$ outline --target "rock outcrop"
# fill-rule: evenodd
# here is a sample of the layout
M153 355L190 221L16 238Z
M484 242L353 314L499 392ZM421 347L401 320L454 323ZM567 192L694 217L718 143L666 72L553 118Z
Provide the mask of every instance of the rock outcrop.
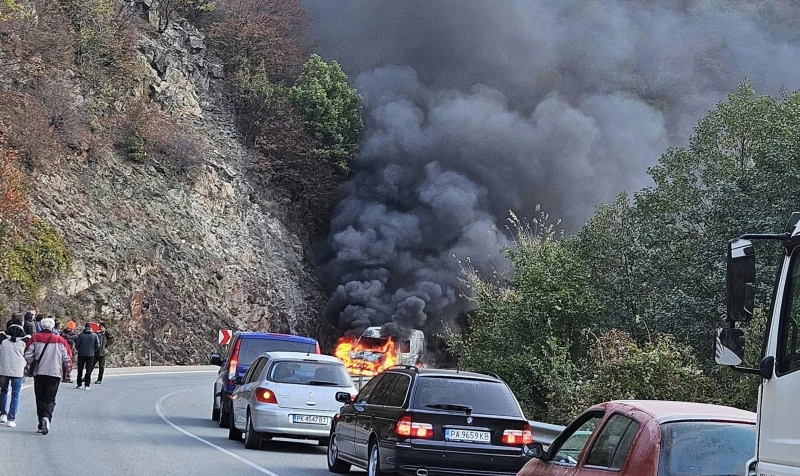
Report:
M211 151L189 176L153 159L138 163L123 157L119 151L108 149L52 170L36 170L32 197L38 214L60 228L75 258L72 272L44 292L47 308L83 314L82 319L105 319L118 338L110 359L112 364L202 363L215 348L219 328L243 328L316 335L320 330L319 312L323 298L305 254L308 246L277 219L278 206L252 177L253 158L239 139L230 109L221 93L222 64L207 51L202 34L188 25L172 24L164 34L141 38L138 47L143 67L150 73L139 90L169 113L190 125Z

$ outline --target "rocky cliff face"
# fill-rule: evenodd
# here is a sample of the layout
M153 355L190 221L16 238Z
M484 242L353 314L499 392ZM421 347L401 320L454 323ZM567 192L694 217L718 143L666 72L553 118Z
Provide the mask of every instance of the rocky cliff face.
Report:
M232 115L222 92L222 65L207 49L202 34L190 26L174 24L163 34L140 38L137 48L146 79L132 94L145 95L198 134L208 151L202 163L187 173L153 159L138 163L109 148L54 169L35 171L32 197L38 215L59 227L75 257L72 272L43 292L45 308L64 309L85 319L106 319L118 341L110 357L112 364L173 363L203 362L216 347L218 328L243 328L316 335L320 332L318 315L323 297L306 257L307 244L278 220L278 204L269 197L269 186L252 179L253 158L237 136Z

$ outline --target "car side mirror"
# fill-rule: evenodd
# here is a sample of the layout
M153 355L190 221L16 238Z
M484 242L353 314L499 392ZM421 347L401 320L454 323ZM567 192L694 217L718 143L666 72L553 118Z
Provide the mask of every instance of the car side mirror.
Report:
M244 382L244 376L235 376L233 380L234 384L237 385L242 385Z
M215 354L211 354L210 364L213 365L217 366L221 366L222 364L221 356L219 354L213 353Z
M524 454L529 457L533 458L542 459L546 454L542 443L536 442L530 443L532 444L524 446Z
M337 392L335 396L336 401L342 403L346 404L351 403L352 397L348 392Z
M715 349L715 361L717 365L730 366L737 366L742 365L744 360L745 348L745 338L743 329L733 328L721 328L716 330Z

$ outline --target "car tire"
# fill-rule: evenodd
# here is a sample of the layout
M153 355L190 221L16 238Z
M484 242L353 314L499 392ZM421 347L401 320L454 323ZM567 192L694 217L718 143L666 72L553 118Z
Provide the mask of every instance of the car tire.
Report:
M380 470L380 463L379 446L377 441L373 440L369 450L369 455L367 471L369 476L386 476L389 474Z
M227 428L231 427L231 412L226 410L226 405L222 402L220 411L219 428Z
M242 437L242 431L236 429L235 424L231 421L229 426L228 439L234 441L241 441Z
M351 465L342 461L338 457L338 445L336 439L336 435L334 432L329 439L327 459L329 472L340 474L346 474L350 472Z
M246 421L245 446L248 449L260 449L263 441L263 433L254 431L251 419L250 413L248 410Z
M212 421L216 422L220 421L220 408L216 407L214 403L212 403Z

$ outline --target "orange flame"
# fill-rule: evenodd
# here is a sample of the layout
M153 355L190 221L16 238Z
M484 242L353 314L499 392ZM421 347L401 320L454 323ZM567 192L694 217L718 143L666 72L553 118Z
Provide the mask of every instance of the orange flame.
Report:
M344 336L339 339L335 348L334 355L343 361L348 371L352 375L367 376L372 377L386 369L396 365L398 361L398 355L396 345L392 338L380 339L380 343L375 343L375 339L360 338L356 336Z

